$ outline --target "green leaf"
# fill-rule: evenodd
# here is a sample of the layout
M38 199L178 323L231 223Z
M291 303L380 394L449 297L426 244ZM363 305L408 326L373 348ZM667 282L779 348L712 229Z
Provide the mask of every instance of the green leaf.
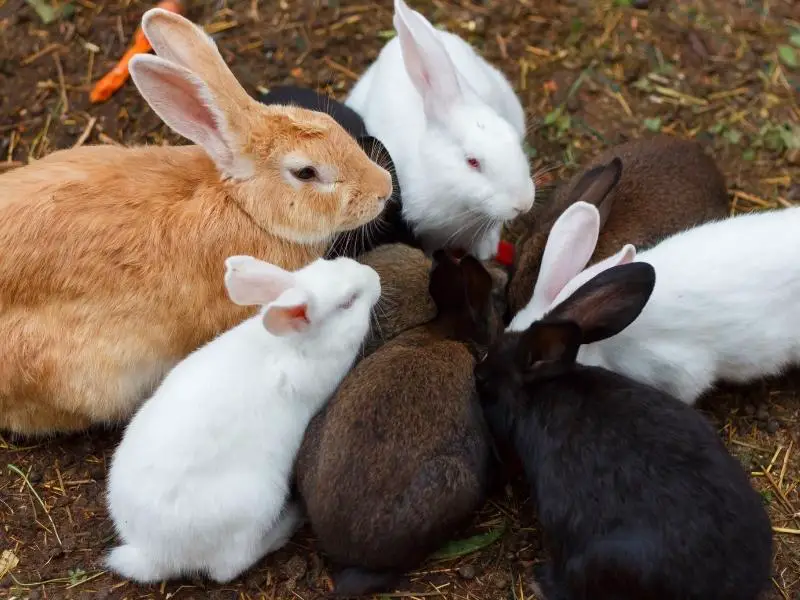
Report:
M755 151L751 148L747 148L742 154L742 159L751 162L755 160Z
M710 127L708 131L713 134L718 135L723 132L724 128L725 128L725 124L721 122L718 122L714 124L714 125Z
M485 533L476 535L466 539L460 540L452 541L444 545L440 550L433 554L432 558L439 560L448 560L464 556L475 552L490 545L499 539L506 530L505 523L503 526L490 530Z
M660 117L656 117L654 118L648 118L644 119L644 125L649 131L656 132L661 131L662 121Z
M615 4L618 6L629 6L632 4L632 0L615 0Z
M739 130L735 129L732 129L725 131L724 136L730 143L734 144L738 144L741 140L742 134Z
M31 6L45 25L49 24L59 19L70 17L74 12L74 7L70 4L63 4L57 8L55 8L45 0L25 0Z
M544 125L551 125L557 121L561 114L563 110L562 106L558 106L558 107L548 113L544 118Z
M526 154L531 158L535 158L538 156L538 152L535 147L531 146L526 140L523 144L523 148Z
M780 45L778 48L778 54L782 62L791 68L797 68L800 64L798 59L797 52L794 48L788 45Z
M800 32L799 32L792 34L790 37L790 43L796 47L800 47Z
M384 30L378 31L377 36L380 39L385 40L389 40L395 37L396 35L396 31L392 29L393 30Z

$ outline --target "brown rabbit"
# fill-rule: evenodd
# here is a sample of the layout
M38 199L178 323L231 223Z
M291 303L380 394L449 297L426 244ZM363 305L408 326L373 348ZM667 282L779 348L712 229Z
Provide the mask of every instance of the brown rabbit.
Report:
M359 262L371 267L379 274L381 282L381 297L373 312L372 326L363 346L362 359L370 355L379 347L403 332L433 320L436 316L436 306L428 291L429 275L432 261L419 249L402 244L392 244L378 247L360 256Z
M168 126L199 145L143 148L87 147L57 152L30 165L0 176L0 242L3 252L0 275L0 429L27 434L74 430L127 418L174 364L205 342L252 314L255 309L236 306L226 296L222 277L227 256L247 254L293 271L323 254L334 234L365 224L381 212L391 192L391 180L328 115L297 108L265 106L250 98L228 69L213 42L188 19L155 8L146 13L141 25L159 56L139 55L130 63L132 78L143 96Z
M431 260L419 249L399 243L379 247L361 255L358 260L376 270L380 276L382 289L381 299L374 311L371 330L366 339L362 353L362 359L371 354L379 347L403 332L415 327L429 322L436 317L436 306L428 291ZM504 268L491 261L482 261L493 280L493 298L497 314L502 315L505 311L505 291L507 280L507 274Z
M313 529L324 551L341 571L334 575L336 595L352 596L386 588L397 575L415 566L445 541L483 503L489 482L490 440L479 408L472 374L476 358L499 333L501 323L492 306L492 277L476 258L467 255L459 262L438 250L428 286L439 313L433 321L403 333L358 364L345 379L327 407L312 420L300 449L297 465L297 485Z
M596 204L601 214L601 234L590 264L610 256L629 243L641 249L651 246L667 236L704 222L725 217L728 213L729 206L725 181L714 160L706 154L699 143L667 135L659 135L647 139L631 141L604 151L568 182L556 188L551 201L518 218L509 228L523 231L516 245L515 263L508 287L508 316L512 316L525 307L531 297L549 232L554 222L567 207L579 200Z

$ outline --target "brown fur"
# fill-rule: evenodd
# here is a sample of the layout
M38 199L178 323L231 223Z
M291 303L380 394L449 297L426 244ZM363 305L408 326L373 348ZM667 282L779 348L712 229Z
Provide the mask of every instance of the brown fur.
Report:
M363 347L362 358L368 356L381 346L403 332L431 321L436 317L436 306L428 291L429 278L432 261L419 249L399 243L382 246L361 255L358 260L376 270L380 277L382 289L381 298L374 312L373 323ZM508 276L504 268L491 261L486 261L482 263L493 279L493 298L497 314L502 315L505 311L505 291Z
M468 257L474 276L433 268L430 286L439 314L429 323L403 333L357 365L346 378L326 409L311 421L297 460L297 481L314 530L324 550L338 566L391 571L410 569L441 543L483 503L490 452L472 376L476 353L499 333L499 319L492 313L491 278L475 259Z
M557 187L549 202L520 217L509 226L513 230L523 231L517 243L515 265L508 289L509 313L511 317L527 305L531 297L549 232L554 222L568 206L579 199L574 192L583 175L593 168L607 163L618 156L622 161L622 174L617 186L607 195L595 199L603 204L598 207L609 215L603 226L591 264L617 253L627 242L645 250L670 235L708 221L727 217L729 206L724 178L713 159L706 154L699 143L666 135L658 135L644 140L635 140L607 150L596 157L567 183Z
M420 250L403 244L392 244L379 247L364 254L358 259L361 263L370 266L379 274L381 281L381 298L375 308L372 326L363 347L363 357L369 356L379 347L403 332L431 321L436 317L436 307L428 291L429 275L432 261Z
M0 244L3 249L0 274L0 428L25 435L82 429L92 424L124 420L155 387L169 369L190 352L255 312L235 305L228 299L223 284L224 261L230 255L249 254L293 271L323 254L333 234L360 226L378 215L391 191L390 175L370 160L351 137L327 115L297 108L266 107L249 98L230 74L215 47L198 43L191 60L205 62L197 70L227 105L224 111L240 141L239 154L253 163L253 176L243 180L223 179L211 159L197 146L133 148L87 147L62 151L0 176ZM316 163L332 165L339 173L334 193L321 193L312 185L293 186L280 173L280 158L289 152L302 152Z

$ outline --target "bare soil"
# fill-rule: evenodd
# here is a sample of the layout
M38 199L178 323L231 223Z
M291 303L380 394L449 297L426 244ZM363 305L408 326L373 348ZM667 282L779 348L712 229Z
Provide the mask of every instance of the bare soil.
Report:
M645 2L626 0L420 0L411 3L428 17L467 38L510 77L528 110L532 162L545 180L568 175L593 154L610 145L658 130L703 140L727 176L733 213L800 203L800 5L794 0L713 0ZM218 586L198 579L151 586L137 586L103 570L102 556L116 541L104 504L104 484L109 461L120 436L119 429L30 442L0 437L0 598L104 598L314 599L330 590L325 565L308 530L303 530L289 545L228 586ZM129 83L105 104L90 105L88 89L123 54L148 3L137 0L72 0L67 13L46 26L26 0L0 0L0 172L74 144L186 143L163 126ZM213 33L233 71L252 94L280 83L306 84L342 98L391 34L391 1L231 0L227 2L192 2L187 15ZM752 476L753 485L761 491L777 530L773 585L765 599L800 599L800 454L797 450L800 412L800 373L742 388L722 388L701 404ZM466 543L463 556L432 560L411 576L400 592L388 597L504 600L535 598L530 568L543 558L524 485L517 482L487 504L464 537L503 528L503 534L491 544Z

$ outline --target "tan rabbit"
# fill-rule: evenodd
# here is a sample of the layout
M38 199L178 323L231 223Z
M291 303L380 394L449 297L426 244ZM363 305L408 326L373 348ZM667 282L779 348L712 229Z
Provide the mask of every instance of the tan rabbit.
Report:
M508 288L508 316L512 317L529 303L550 229L567 207L580 200L595 204L600 212L602 230L590 264L612 255L627 243L635 245L637 249L646 249L669 235L708 221L727 216L729 206L724 178L713 159L706 154L699 143L667 135L658 135L647 139L631 141L608 149L596 157L568 182L557 187L551 201L520 217L510 226L512 230L524 230L516 246L515 264Z
M175 363L204 343L252 314L254 309L238 307L227 298L223 284L224 262L229 255L251 255L293 271L323 254L333 235L365 224L381 212L392 191L390 174L373 162L330 116L298 108L264 106L248 96L225 64L217 48L199 27L175 14L154 8L146 13L141 23L158 56L138 55L130 64L132 77L141 94L165 122L197 146L131 148L89 147L62 151L0 176L0 249L0 356L0 428L27 435L72 430L126 419Z

